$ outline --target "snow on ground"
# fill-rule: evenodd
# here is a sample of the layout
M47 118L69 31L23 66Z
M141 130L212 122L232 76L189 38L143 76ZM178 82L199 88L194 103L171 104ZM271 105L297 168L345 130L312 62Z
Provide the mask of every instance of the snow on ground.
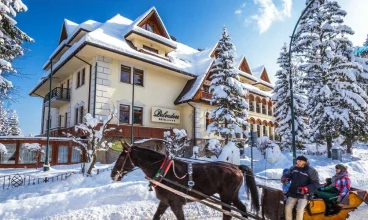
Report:
M144 175L141 170L137 170L127 175L122 182L113 182L110 177L110 169L92 177L84 177L80 174L74 174L66 180L31 186L14 188L7 190L0 190L0 219L104 219L108 220L127 219L139 220L144 219L151 219L156 210L158 203L154 192L148 191L148 182L144 179ZM268 163L257 149L254 150L256 176L265 177L276 180L266 180L262 178L257 178L257 183L281 189L281 185L279 181L283 168L292 166L292 158L290 153L284 153L280 155L280 160L272 164ZM353 187L359 188L368 190L368 147L359 145L352 156L344 155L344 164L348 165ZM46 174L40 169L0 169L0 176L12 173L20 173L42 177L46 175L55 175L65 172L78 172L81 165L53 166L50 174ZM184 208L186 219L221 219L222 214L198 203L189 203ZM335 170L334 166L340 161L332 161L323 156L307 156L312 166L316 168L320 175L321 182L326 178L332 176ZM359 209L352 213L350 219L365 219L368 214L368 205L362 204ZM241 160L241 164L249 165L251 160L247 157L250 153L248 148L245 148L245 158ZM249 207L248 201L245 196L244 187L241 187L240 198ZM169 208L162 219L176 219ZM102 169L110 166L98 164L98 168Z

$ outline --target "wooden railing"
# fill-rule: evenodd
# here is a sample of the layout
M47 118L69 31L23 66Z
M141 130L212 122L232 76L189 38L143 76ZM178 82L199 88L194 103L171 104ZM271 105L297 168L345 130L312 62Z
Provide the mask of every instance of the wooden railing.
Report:
M208 92L204 91L201 91L201 99L210 100L212 99L212 94Z

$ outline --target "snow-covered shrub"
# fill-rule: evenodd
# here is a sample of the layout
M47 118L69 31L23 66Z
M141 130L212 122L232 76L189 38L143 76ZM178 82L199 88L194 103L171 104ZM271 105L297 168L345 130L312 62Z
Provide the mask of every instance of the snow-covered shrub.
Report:
M5 146L6 145L4 145L0 143L0 154L7 154L7 150Z
M187 138L187 134L185 130L183 129L173 129L173 134L169 131L164 132L165 145L166 149L166 153L172 157L183 157L186 149L190 144L190 140L188 139Z
M257 149L263 154L261 155L265 155L267 147L268 147L268 145L272 143L267 136L264 136L257 139Z
M217 159L221 153L222 149L222 147L220 141L217 139L210 139L208 143L208 150L214 154Z
M229 142L228 144L223 147L220 155L219 156L217 161L222 161L230 163L237 165L240 165L240 153L239 149L234 142Z
M282 154L280 149L278 145L273 143L269 143L271 144L268 144L268 148L266 148L265 152L265 156L268 163L273 164L279 161L281 157Z
M89 167L87 173L89 175L91 175L92 170L96 162L97 156L97 151L106 151L112 147L112 143L109 143L104 140L105 133L112 130L116 128L107 129L108 124L116 115L116 111L114 107L113 110L110 110L108 115L104 116L99 116L93 117L89 112L84 116L85 122L81 124L75 125L75 130L76 134L79 130L82 133L87 136L86 142L77 138L70 134L66 134L67 136L72 137L74 141L84 148L84 152L86 153L86 156ZM84 173L85 166L84 162L82 170Z

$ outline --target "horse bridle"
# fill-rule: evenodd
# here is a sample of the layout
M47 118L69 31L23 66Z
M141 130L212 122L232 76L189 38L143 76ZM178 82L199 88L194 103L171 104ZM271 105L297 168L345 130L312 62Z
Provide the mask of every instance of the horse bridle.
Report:
M123 177L123 174L128 173L133 171L136 166L135 165L131 159L130 155L131 149L132 148L128 148L128 150L126 150L122 151L127 153L127 155L124 159L122 167L120 171L117 171L117 172L119 176L119 177ZM129 171L125 171L124 173L124 168L127 160L129 157L129 160L131 164L134 167Z

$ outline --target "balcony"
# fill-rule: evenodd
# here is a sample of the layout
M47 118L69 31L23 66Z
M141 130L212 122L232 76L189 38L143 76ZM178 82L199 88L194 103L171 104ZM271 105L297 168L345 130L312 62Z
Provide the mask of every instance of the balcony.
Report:
M56 108L58 108L65 104L70 102L70 89L57 87L51 91L51 107ZM44 105L47 106L49 101L49 93L45 96L44 101Z
M204 91L201 91L200 95L201 93L200 99L203 100L210 101L212 98L212 94L208 92Z

